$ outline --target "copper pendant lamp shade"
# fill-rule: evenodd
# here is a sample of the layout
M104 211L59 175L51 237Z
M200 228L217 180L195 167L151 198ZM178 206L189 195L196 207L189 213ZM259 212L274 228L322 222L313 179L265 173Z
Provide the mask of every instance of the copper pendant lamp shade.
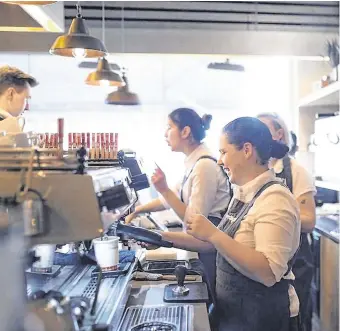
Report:
M109 63L106 58L103 58L99 59L96 71L89 74L85 82L89 85L96 86L112 86L121 87L125 85L125 82L121 76L121 75L111 70L111 68Z
M129 86L128 81L125 75L123 75L123 79L125 82L125 86L118 88L118 90L113 92L108 95L105 101L106 104L114 105L118 105L133 106L140 105L140 101L138 95L129 91Z
M52 46L50 50L50 54L68 57L91 58L99 58L107 55L107 51L102 41L96 38L89 35L89 32L85 25L85 21L82 17L78 8L78 14L73 20L69 29L68 34L64 35L58 37Z
M19 5L47 5L58 2L56 1L2 1L2 2L10 4Z

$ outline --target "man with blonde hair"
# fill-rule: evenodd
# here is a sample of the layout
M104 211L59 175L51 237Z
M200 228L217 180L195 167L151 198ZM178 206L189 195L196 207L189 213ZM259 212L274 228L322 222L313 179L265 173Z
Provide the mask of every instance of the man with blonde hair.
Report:
M19 117L24 111L27 104L27 100L30 98L31 88L39 85L35 78L25 73L19 69L14 67L8 66L2 66L0 69L0 121L13 117Z

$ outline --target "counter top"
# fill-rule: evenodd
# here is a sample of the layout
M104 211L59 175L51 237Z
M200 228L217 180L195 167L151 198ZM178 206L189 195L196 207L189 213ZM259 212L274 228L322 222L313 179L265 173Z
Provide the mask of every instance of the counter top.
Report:
M316 219L316 223L315 230L316 231L322 235L326 236L328 238L337 243L339 243L339 222L333 218L329 216L323 216L319 215ZM338 235L334 234L332 234L333 231L338 232Z
M126 308L133 306L139 305L148 306L159 306L174 305L163 301L164 288L166 284L177 283L172 281L161 281L131 281L131 292L127 304ZM209 322L206 304L200 303L195 304L191 304L194 309L194 326L193 331L210 331L210 327ZM163 249L153 250L153 257L157 256L158 252L160 257L164 256L164 252L168 250L176 253L177 260L187 260L193 258L197 258L197 253L188 252L183 250L178 249L174 249L162 248Z
M130 296L127 303L127 307L138 305L151 306L159 306L172 305L163 301L164 287L169 282L163 281L154 282L146 281L133 281ZM194 308L194 326L193 331L210 331L210 327L208 317L207 309L206 305L202 303L192 304Z

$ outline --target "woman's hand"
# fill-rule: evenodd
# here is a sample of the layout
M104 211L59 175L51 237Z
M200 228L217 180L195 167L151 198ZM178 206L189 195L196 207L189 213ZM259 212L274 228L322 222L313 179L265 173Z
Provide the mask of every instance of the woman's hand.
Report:
M219 231L215 225L202 215L198 214L191 214L188 218L186 222L187 233L200 240L208 242L212 240L210 239Z
M134 219L137 215L134 211L133 213L132 213L125 217L124 222L125 220L125 224L130 224Z
M168 183L167 185L166 177L163 171L158 167L157 168L151 178L152 183L158 192L162 194L163 193L169 190Z

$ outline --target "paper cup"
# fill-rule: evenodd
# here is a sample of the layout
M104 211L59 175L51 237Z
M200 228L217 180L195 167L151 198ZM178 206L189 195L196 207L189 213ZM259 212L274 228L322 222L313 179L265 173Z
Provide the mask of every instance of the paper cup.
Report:
M95 256L98 264L104 272L107 271L113 271L118 269L119 263L119 251L118 247L119 241L119 237L113 236L107 236L109 237L97 238L93 240Z
M54 259L54 254L56 247L56 245L39 245L35 247L35 255L40 258L40 260L33 263L32 267L32 271L36 272L47 273L51 273Z

